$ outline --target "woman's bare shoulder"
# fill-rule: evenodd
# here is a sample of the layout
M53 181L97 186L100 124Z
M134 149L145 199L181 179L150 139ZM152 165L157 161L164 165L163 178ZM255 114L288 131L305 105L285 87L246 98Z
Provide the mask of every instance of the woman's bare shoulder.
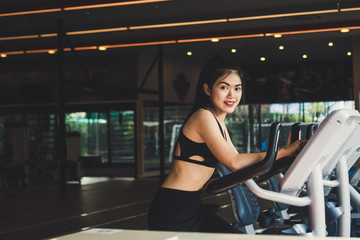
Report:
M207 119L213 117L212 113L209 110L205 109L202 108L202 109L197 110L192 116L191 118L196 119L201 121L204 120L209 120Z
M192 115L187 124L189 128L197 129L195 130L199 133L203 131L208 131L209 129L213 129L216 122L214 117L210 111L205 109L199 109Z
M212 121L213 116L212 115L210 111L205 109L200 109L195 112L192 115L184 126L183 130L185 131L183 132L193 131L199 133L203 130L208 128L209 126L213 124Z

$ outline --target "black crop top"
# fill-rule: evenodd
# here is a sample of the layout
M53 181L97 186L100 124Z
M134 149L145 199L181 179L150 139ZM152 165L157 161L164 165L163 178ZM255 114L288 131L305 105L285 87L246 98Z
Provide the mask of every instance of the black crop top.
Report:
M218 161L215 157L211 152L207 146L206 143L201 143L195 142L185 136L181 130L178 137L178 142L180 146L181 152L180 156L176 156L174 153L174 159L188 162L205 166L215 168ZM217 122L221 132L221 133L226 141L227 140L225 132L223 132L222 128L219 122L216 118L215 116L214 116ZM199 156L205 159L204 160L204 161L189 159L193 156Z

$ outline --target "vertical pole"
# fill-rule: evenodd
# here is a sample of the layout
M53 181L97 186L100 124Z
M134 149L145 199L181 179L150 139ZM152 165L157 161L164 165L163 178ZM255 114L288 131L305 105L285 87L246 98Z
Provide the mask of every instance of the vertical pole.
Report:
M254 121L253 110L253 106L251 105L248 106L249 110L249 140L250 148L250 152L253 152L254 150Z
M158 71L159 77L158 81L159 101L159 144L159 148L160 168L160 180L163 181L165 180L165 164L164 143L164 102L163 81L163 52L162 45L159 45L158 54Z
M134 155L135 159L134 166L134 176L136 179L139 175L139 171L138 170L140 154L139 155L139 150L138 145L139 147L138 141L138 137L137 137L139 133L138 128L138 118L137 114L138 108L137 110L137 105L135 102L134 107L134 120L133 118L134 126L134 140L133 144L134 148Z
M141 94L138 94L138 99L135 104L135 118L134 120L136 128L135 129L135 142L136 148L135 152L136 162L136 170L135 174L136 174L135 178L143 176L145 171L144 154L144 148L143 144L144 140L143 127L143 112L142 105L143 103Z
M350 237L351 223L351 213L350 198L349 177L348 172L348 168L345 156L343 156L338 163L336 169L336 173L337 179L339 183L338 190L338 202L339 206L341 206L343 210L343 213L338 220L338 236L345 237Z
M58 74L58 100L59 106L58 113L59 123L58 138L59 138L57 151L59 159L59 166L60 166L59 170L60 180L59 178L60 186L60 196L65 198L67 194L66 181L66 132L65 118L64 99L64 66L63 43L64 36L63 21L60 19L58 19L57 28L57 44Z
M111 129L112 125L111 116L111 112L109 109L106 113L107 121L107 154L108 161L107 165L110 166L112 165L112 133Z
M100 155L99 144L100 144L99 139L99 120L98 122L99 118L99 114L97 111L95 114L96 118L95 119L95 137L96 135L95 139L96 143L95 149L96 151L96 155Z
M322 177L322 173L320 165L317 165L314 169L310 175L308 180L307 187L308 194L311 200L311 203L309 207L310 223L313 234L317 237L321 237L322 238L326 237L326 227L325 210L323 182Z
M302 103L303 107L302 109L303 113L303 122L305 122L305 103Z
M258 138L257 143L258 149L262 150L261 149L262 137L262 131L261 116L261 104L259 104L258 107L258 117L257 115L258 119Z

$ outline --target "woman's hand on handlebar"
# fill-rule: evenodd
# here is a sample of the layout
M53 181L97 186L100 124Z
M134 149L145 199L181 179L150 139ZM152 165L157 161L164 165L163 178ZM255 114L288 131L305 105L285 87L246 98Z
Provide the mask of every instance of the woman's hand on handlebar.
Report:
M284 149L279 149L278 153L277 158L278 159L285 157L293 157L297 155L303 148L307 142L309 140L296 140L295 142L291 143L289 141Z

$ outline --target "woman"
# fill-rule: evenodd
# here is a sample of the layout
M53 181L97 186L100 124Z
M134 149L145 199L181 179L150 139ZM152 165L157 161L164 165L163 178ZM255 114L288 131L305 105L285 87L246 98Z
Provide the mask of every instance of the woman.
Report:
M195 102L191 112L184 122L179 134L174 154L174 160L171 172L163 183L155 197L149 213L148 220L149 230L181 231L198 232L236 232L231 225L214 213L208 212L201 203L201 191L214 172L217 163L221 162L230 170L235 171L258 162L264 158L266 153L238 153L231 140L225 124L225 118L228 113L232 113L240 102L243 92L243 79L240 69L232 62L220 59L215 59L207 64L202 70L196 91ZM279 149L277 156L279 158L295 155L301 148L303 144L300 140L283 149Z

